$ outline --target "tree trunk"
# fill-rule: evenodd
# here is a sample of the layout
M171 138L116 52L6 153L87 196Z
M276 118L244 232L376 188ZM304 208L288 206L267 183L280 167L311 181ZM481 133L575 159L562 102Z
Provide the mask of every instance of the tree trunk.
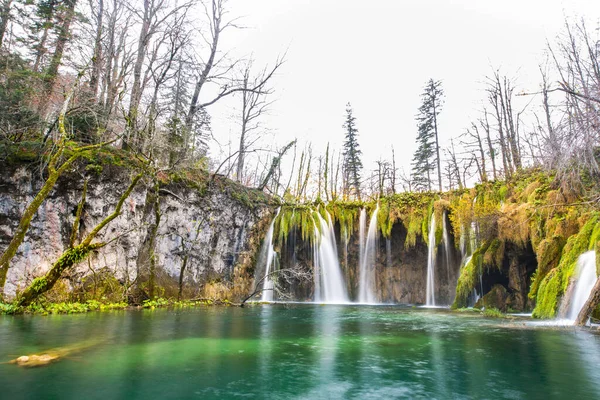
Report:
M61 64L66 45L70 37L70 26L74 17L75 13L76 0L65 0L65 8L63 17L61 19L61 24L58 29L58 35L54 52L45 76L46 93L47 99L52 95L56 78L58 74L58 69Z
M137 122L138 114L142 93L142 83L141 75L148 45L151 19L150 0L143 0L144 11L140 31L133 72L134 80L132 85L130 101L127 119L126 135L122 143L122 148L127 149L136 145L137 139Z
M42 277L34 279L30 286L20 295L16 302L17 307L25 307L32 303L37 297L51 289L61 276L63 272L86 258L89 253L94 250L103 246L105 244L99 243L94 244L83 244L67 250L61 256L52 266L48 272Z
M17 307L25 307L33 302L37 297L51 289L61 276L64 271L72 267L86 258L90 252L103 247L106 243L91 243L98 233L120 214L123 205L143 175L143 173L136 175L127 189L120 198L113 212L92 229L92 230L78 246L68 248L52 266L48 272L42 277L36 278L31 284L19 297L16 301Z
M102 42L103 26L104 4L104 0L98 0L97 18L96 37L95 35L94 53L92 61L92 73L90 79L89 84L94 102L97 100L97 96L100 76L102 68ZM114 36L114 33L110 34Z
M185 129L188 136L190 135L193 125L193 120L195 115L198 110L198 105L200 93L202 88L207 81L214 64L218 46L219 36L222 29L221 25L223 13L222 5L214 0L212 1L211 30L212 40L209 57L201 72L194 89L189 108L185 121ZM189 136L184 142L184 152L187 151Z
M1 49L4 43L4 38L10 17L11 6L13 0L3 0L0 6L0 47Z

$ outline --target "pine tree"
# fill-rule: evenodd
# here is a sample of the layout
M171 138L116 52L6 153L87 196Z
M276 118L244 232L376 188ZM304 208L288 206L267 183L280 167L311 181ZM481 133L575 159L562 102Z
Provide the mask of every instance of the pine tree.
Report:
M346 118L343 127L346 130L343 154L344 160L343 166L344 174L344 179L346 183L346 187L357 197L360 202L361 198L360 187L362 165L361 156L362 152L359 148L359 145L357 139L358 131L355 124L355 118L350 103L347 103L346 108Z
M437 167L437 177L439 191L442 191L441 162L439 151L438 124L437 120L442 107L443 97L444 93L441 85L441 81L435 81L431 78L427 83L421 96L422 103L418 110L417 121L418 130L417 139L418 147L414 155L412 164L413 168L412 175L413 183L416 190L432 190L432 180L431 173Z
M413 157L412 166L412 185L415 191L431 191L431 173L434 168L433 160L435 155L434 148L433 132L430 121L419 121L417 139L418 147Z

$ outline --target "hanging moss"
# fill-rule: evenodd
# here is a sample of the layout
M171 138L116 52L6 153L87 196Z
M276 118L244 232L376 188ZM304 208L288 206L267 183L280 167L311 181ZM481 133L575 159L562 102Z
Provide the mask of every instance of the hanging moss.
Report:
M555 317L556 313L559 296L562 294L561 288L562 284L561 274L558 268L553 268L545 277L541 283L538 292L536 306L532 314L534 318L551 318Z
M458 197L452 198L450 201L450 209L449 218L454 231L454 237L457 238L468 236L468 231L473 219L473 210L472 206L474 198L472 192L467 192ZM457 239L454 243L458 246L460 243Z
M326 205L327 210L331 216L332 222L336 222L339 224L342 237L350 238L354 231L354 226L357 215L362 206L362 203L355 202L349 203L332 202Z
M459 279L457 283L456 294L454 302L452 305L452 309L456 309L466 307L468 297L476 286L480 272L484 266L484 258L483 256L489 248L490 244L486 242L475 251L467 264L461 268Z
M430 202L427 208L426 214L424 216L422 220L421 227L421 234L423 239L428 246L430 245L429 242L429 231L431 223L431 219L433 215L433 205L434 205L433 201L431 202Z
M542 240L535 250L537 261L537 269L533 277L528 297L534 299L538 292L540 284L547 274L551 270L557 266L560 260L561 254L566 241L562 236L552 236L554 237Z
M532 210L528 204L519 204L513 203L511 204L505 204L502 208L497 221L498 229L498 237L503 240L511 242L519 246L523 247L529 242L530 238L531 218L530 218Z
M380 204L378 215L378 227L384 238L388 239L391 237L391 233L394 221L393 221L390 209L390 203L388 199L383 199Z
M483 264L487 266L495 266L498 270L502 270L502 264L504 259L505 245L505 241L498 239L493 239L490 243L483 256Z
M413 248L416 244L417 235L421 233L421 229L422 221L423 217L416 214L411 214L407 218L403 220L404 225L407 230L407 234L405 244L405 248Z
M590 242L591 236L598 221L598 215L594 213L578 234L571 237L565 246L559 267L564 274L563 285L563 292L566 290L569 280L574 273L575 272L577 260L581 254L593 248L593 246Z

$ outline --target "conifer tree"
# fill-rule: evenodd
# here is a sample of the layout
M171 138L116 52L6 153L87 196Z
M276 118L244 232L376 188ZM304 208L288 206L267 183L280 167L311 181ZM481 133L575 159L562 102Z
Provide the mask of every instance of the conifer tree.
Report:
M437 118L441 111L444 93L441 85L441 81L435 81L431 78L427 83L421 96L422 102L417 115L417 124L418 128L417 139L418 147L414 154L412 163L413 169L412 174L414 187L418 190L432 190L432 180L431 173L437 167L437 177L439 191L442 191L441 162L439 149L438 126Z
M343 127L346 130L343 154L344 160L343 165L344 175L344 179L349 192L354 194L360 202L361 198L360 188L362 164L361 157L362 152L359 148L359 145L357 140L358 130L355 124L355 118L350 103L347 103L346 108L346 118Z

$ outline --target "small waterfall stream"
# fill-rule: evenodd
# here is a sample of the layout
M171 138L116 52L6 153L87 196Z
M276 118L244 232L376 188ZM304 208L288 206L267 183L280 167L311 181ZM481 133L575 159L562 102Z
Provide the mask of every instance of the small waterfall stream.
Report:
M266 260L265 259L266 264L263 285L261 301L273 301L274 295L274 284L270 274L277 269L277 254L273 245L274 225L278 215L279 215L280 209L278 209L274 218L270 225L263 248L261 253L265 254Z
M435 306L435 270L434 272L435 264L436 243L435 236L435 217L434 213L432 213L429 230L428 239L428 255L427 268L426 291L426 306Z
M585 303L589 297L597 279L596 272L596 258L595 251L589 251L579 256L577 263L577 279L575 289L570 300L571 301L568 313L567 314L567 319L574 322L577 318Z
M443 215L443 241L445 253L446 262L447 276L447 281L450 285L450 257L451 247L449 235L449 229L447 219L447 211L444 210Z
M341 270L338 257L334 229L330 216L327 212L327 221L317 212L318 221L314 221L319 224L320 229L315 226L315 232L316 242L314 246L314 264L315 294L314 299L316 302L339 303L344 303L349 302L346 286Z
M378 204L371 217L366 238L361 244L363 251L360 260L359 290L358 303L375 303L376 299L373 290L377 243L377 219L379 208ZM361 222L362 224L364 208L361 212ZM364 220L366 225L366 211Z

